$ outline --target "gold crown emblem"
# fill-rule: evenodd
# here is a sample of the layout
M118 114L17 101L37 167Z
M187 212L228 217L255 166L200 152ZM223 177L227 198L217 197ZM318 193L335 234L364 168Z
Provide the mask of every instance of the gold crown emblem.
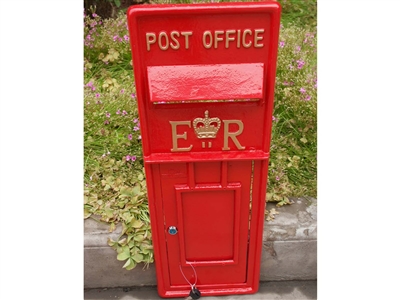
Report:
M209 118L208 114L208 110L206 110L205 113L205 118L198 118L194 119L193 124L194 130L196 134L199 139L208 138L216 138L216 135L221 125L221 123L220 119L216 117L212 118Z

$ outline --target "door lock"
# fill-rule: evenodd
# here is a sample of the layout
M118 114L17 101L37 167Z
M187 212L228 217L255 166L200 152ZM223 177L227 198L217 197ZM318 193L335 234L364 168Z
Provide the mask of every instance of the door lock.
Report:
M168 233L172 235L178 234L177 233L178 231L176 227L174 226L170 226L168 229Z

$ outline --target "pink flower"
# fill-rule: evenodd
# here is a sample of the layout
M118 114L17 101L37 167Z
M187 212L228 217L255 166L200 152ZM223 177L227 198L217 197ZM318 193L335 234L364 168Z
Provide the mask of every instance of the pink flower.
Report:
M276 119L273 115L272 117L272 121L275 121Z
M285 42L284 41L280 41L279 43L279 47L283 48L285 46Z
M123 109L122 115L127 115L127 112L124 110Z
M110 113L108 112L106 112L106 117L109 118L110 118Z
M135 98L136 94L135 96L135 93L132 93L131 96L133 98Z
M114 37L113 35L113 39L115 42L118 38L118 36L116 34Z
M97 17L98 16L95 12L94 14L93 12L92 17Z
M118 109L119 110L115 113L118 115L120 114L120 110Z
M132 140L132 134L129 134L128 137L129 140Z
M109 120L107 120L103 123L106 125L110 123Z
M126 156L126 161L129 161L131 158L131 156L129 155Z
M135 131L141 130L140 129L140 127L136 126L132 129Z
M305 93L306 91L302 86L299 91L302 93Z
M305 64L305 62L301 60L298 60L296 61L298 65L297 66L298 69L302 69Z
M301 48L300 46L296 46L296 49L295 47L296 52L300 52Z
M121 89L120 93L122 94L126 91L124 89Z
M138 119L136 117L133 121L133 123L137 123L138 121Z
M131 160L133 163L136 159L136 156L132 155L134 156L131 156Z
M125 35L124 34L124 39L125 41L129 41L129 36Z
M99 98L100 96L99 92L98 94L97 92L95 95L96 98Z
M305 99L305 101L309 101L311 98L310 94L309 96L308 94Z
M280 177L278 176L276 176L276 180L279 181L280 179Z
M142 136L140 134L138 137L138 140L141 140L142 138Z

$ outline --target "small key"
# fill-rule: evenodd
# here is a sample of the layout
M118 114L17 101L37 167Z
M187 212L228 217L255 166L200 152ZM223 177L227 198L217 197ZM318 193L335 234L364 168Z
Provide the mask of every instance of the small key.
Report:
M196 300L200 298L201 296L201 292L196 288L194 286L190 292L189 296L194 300Z

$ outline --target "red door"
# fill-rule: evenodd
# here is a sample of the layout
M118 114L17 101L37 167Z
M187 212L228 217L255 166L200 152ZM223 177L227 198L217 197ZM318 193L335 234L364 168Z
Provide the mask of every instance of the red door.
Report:
M168 262L170 273L170 286L188 285L185 277L193 284L196 277L191 266L195 269L197 276L197 285L232 283L242 283L246 282L247 249L249 222L250 186L251 182L252 166L251 161L232 161L228 162L207 162L160 164L159 168L162 180L162 200L165 217L165 237L167 242ZM170 226L176 227L178 233L174 234L168 233ZM170 173L180 174L179 177L169 177ZM233 169L242 171L240 172L228 172ZM180 272L180 265L185 276Z

